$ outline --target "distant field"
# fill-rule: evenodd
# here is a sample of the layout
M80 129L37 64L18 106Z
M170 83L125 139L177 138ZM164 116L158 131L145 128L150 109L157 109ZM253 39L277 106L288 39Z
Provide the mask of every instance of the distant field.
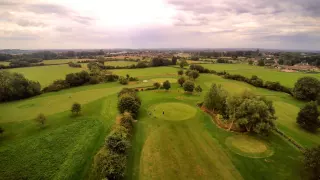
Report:
M257 66L253 66L245 64L204 64L203 66L209 69L212 69L218 71L224 71L224 70L230 73L231 74L239 74L243 75L247 77L251 77L252 75L256 75L266 81L278 81L283 85L289 87L293 87L295 83L300 77L307 76L312 76L317 78L320 79L320 73L318 74L314 74L298 72L294 72L290 73L286 72L282 72L275 69L270 69L262 67Z
M42 86L42 88L48 85L54 81L55 80L60 79L64 79L66 74L78 72L85 69L81 68L72 68L65 64L65 65L44 66L20 68L9 69L8 71L13 72L17 72L22 74L27 78L31 80L38 81Z
M111 66L119 66L123 67L124 66L128 66L132 65L137 64L137 62L125 61L107 61L103 64Z
M170 67L154 67L156 68L151 68L133 69L124 69L112 70L112 72L116 74L122 76L126 76L124 75L128 74L131 76L137 77L141 77L141 79L148 77L152 77L153 76L157 77L157 75L162 76L168 76L177 75L177 71L178 69Z
M0 61L0 65L2 65L9 66L10 62L8 62Z

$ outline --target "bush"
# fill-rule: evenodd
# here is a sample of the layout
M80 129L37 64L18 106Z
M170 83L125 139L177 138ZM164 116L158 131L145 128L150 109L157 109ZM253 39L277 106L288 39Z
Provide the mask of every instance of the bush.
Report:
M80 86L89 82L90 81L90 77L89 73L85 71L80 71L82 72L75 73L71 73L66 75L65 81L71 86Z
M304 167L307 173L308 178L305 179L316 180L318 180L320 176L320 146L318 146L313 148L305 150L303 154L304 154Z
M129 77L129 81L137 81L140 80L136 77Z
M77 103L74 103L72 106L71 111L73 115L79 115L79 114L81 111L81 104Z
M163 88L167 90L169 90L171 87L171 85L169 81L167 79L164 83L163 81Z
M183 75L183 70L178 70L178 75L181 75L179 76Z
M124 77L120 76L122 77L119 77L119 83L123 85L127 85L128 83L128 79Z
M189 81L186 81L183 85L184 91L189 92L193 92L195 85L193 81L187 80Z
M72 62L70 62L68 63L69 67L80 68L81 68L81 64L76 63Z
M137 117L138 112L141 105L141 102L138 101L136 97L130 94L125 94L121 95L118 101L118 110L122 113L126 112L126 111L131 113L134 118Z
M202 91L202 89L200 85L198 85L195 89L195 90L197 93L201 93Z
M129 137L128 131L125 127L121 127L121 126L111 132L107 137L106 140L106 147L111 151L118 154L125 154L128 149L130 146L130 142L128 141Z
M157 82L156 82L152 85L157 89L159 89L161 86L161 84Z
M40 113L36 118L35 121L42 127L44 127L46 120L46 118L44 114Z
M69 82L68 84L67 81L63 80L55 80L54 82L47 87L46 86L43 90L43 92L50 92L61 91L59 90L70 88Z
M125 128L130 132L128 133L132 132L133 126L133 120L134 120L132 116L129 112L125 112L120 119L120 126L121 126Z
M317 100L317 97L320 92L320 81L317 79L313 77L303 77L299 79L298 80L295 84L293 91L293 93L294 97L300 100L305 100L312 101Z
M249 83L253 85L254 86L259 87L263 87L263 80L258 77L254 75L254 77L253 75L249 81Z
M260 66L265 66L265 63L263 59L261 59L259 60L257 65Z
M199 77L199 72L195 70L192 70L188 72L188 75L190 79L194 79L194 80Z
M198 71L200 73L205 73L207 71L203 66L195 64L191 64L193 65L190 65L190 69L193 70Z
M97 177L93 178L94 179L104 179L106 178L111 180L122 179L124 178L127 163L127 159L126 155L114 153L110 151L105 148L102 148L95 157L94 164L94 168L93 166L95 176Z
M96 76L90 76L89 84L99 84L100 82L99 78Z
M315 132L319 127L320 129L320 122L319 117L320 113L317 106L318 106L316 102L314 101L312 101L308 103L299 111L297 118L297 123L303 128L310 131Z
M4 133L4 130L1 126L0 129L0 135Z
M41 87L39 83L34 81L31 81L27 79L21 74L16 73L12 73L5 71L0 71L0 102L23 99L41 94Z
M147 62L143 61L141 61L137 63L136 67L139 68L144 68L148 67L148 66Z
M185 82L186 81L184 77L180 77L178 80L178 83L180 84L181 88Z

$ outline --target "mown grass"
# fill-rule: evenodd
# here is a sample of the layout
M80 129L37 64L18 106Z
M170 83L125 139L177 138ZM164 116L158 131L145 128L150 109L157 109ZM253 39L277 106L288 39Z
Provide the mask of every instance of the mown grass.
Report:
M106 61L104 64L107 66L119 66L121 67L133 65L137 64L137 62L127 61Z
M148 107L155 104L173 102L185 103L196 108L196 103L201 96L195 95L186 95L176 90L172 90L168 92L163 91L145 92L139 93L143 98L143 104L135 128L135 134L133 140L133 145L129 160L128 176L127 179L300 179L299 172L299 158L301 153L277 135L272 135L265 139L275 151L274 155L266 158L250 158L238 155L229 149L225 144L225 139L236 134L217 128L209 116L198 109L196 116L184 121L167 121L160 118L151 117L148 113ZM176 83L174 89L178 88Z
M250 76L255 75L261 78L266 81L274 81L274 82L278 81L283 85L289 87L293 87L296 81L300 78L306 76L312 76L317 78L320 79L320 73L316 74L307 73L299 72L292 72L290 73L286 72L282 72L278 70L264 67L254 66L249 65L245 64L204 64L203 66L209 69L212 69L218 71L226 71L230 73L231 74L239 74L243 75L247 77L252 77Z
M37 81L42 85L40 86L44 87L50 84L55 80L60 79L64 79L66 74L78 72L85 69L81 68L72 68L65 64L65 65L42 66L32 67L18 68L10 69L7 71L13 72L17 72L22 74L27 78L31 80Z

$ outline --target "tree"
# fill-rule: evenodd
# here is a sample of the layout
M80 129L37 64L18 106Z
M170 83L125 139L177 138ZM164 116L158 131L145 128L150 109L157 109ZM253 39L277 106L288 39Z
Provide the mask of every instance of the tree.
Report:
M293 93L294 97L295 97L300 100L308 100L308 101L312 100L312 101L316 100L318 95L320 92L320 81L317 79L313 77L303 77L299 79L298 80L294 86Z
M196 86L195 90L197 93L201 93L202 91L202 89L200 85Z
M191 92L192 93L195 87L195 85L193 81L187 80L183 85L184 91L189 92Z
M152 85L157 89L159 89L161 85L159 82L156 82Z
M272 101L267 100L263 97L257 96L247 91L240 95L227 98L227 102L228 116L230 118L237 123L239 127L241 127L247 131L265 135L269 133L275 126L274 121L276 120L274 107L273 106Z
M130 75L128 74L126 74L126 79L129 79L130 77Z
M261 58L258 62L258 66L264 66L265 64L264 60L262 59Z
M114 130L107 136L106 141L106 146L107 148L115 153L119 154L123 154L127 151L130 146L129 137L128 131L126 128L122 127L116 127L118 128Z
M169 81L167 79L163 84L163 88L167 90L169 90L171 87L171 85Z
M183 75L183 70L181 69L182 70L178 70L178 75L181 75L179 76Z
M127 85L128 83L128 79L122 76L120 77L119 78L119 83L123 85Z
M0 135L4 133L4 130L1 126L0 129Z
M304 166L307 173L308 179L313 180L319 180L320 176L320 146L318 146L311 149L306 149L304 153Z
M253 65L253 61L251 60L249 60L248 63L249 65Z
M205 96L204 101L204 106L209 110L214 111L220 114L225 116L227 113L226 99L227 97L227 91L224 90L221 86L221 85L212 84L211 87Z
M79 114L81 111L81 104L80 104L76 102L72 105L71 111L73 115L79 115Z
M183 67L188 65L188 64L186 60L181 60L179 66L180 64L180 68L185 68Z
M118 101L118 110L121 112L119 113L130 112L134 118L137 116L139 109L141 105L141 102L134 96L130 94L124 94L122 95L121 95Z
M184 77L180 77L178 80L178 82L180 85L182 87L185 81L185 78Z
M315 101L312 101L308 103L302 108L298 114L297 118L297 122L301 127L310 131L315 132L319 127L320 129L320 122L319 117L320 113L318 109L317 104Z
M36 118L35 121L42 127L44 127L46 120L46 118L44 114L40 113Z
M194 79L194 80L199 77L199 72L195 70L191 70L188 74L189 78Z
M121 126L127 129L129 133L130 132L131 132L133 128L133 122L134 120L131 114L132 113L126 112L124 113L123 113L120 119L120 126Z
M172 64L175 65L176 65L177 61L178 58L174 56L172 58Z

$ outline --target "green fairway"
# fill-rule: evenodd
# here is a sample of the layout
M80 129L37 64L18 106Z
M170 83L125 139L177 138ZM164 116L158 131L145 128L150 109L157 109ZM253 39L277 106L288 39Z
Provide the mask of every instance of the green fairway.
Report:
M231 74L239 74L248 77L252 77L250 76L255 75L261 78L266 81L274 81L274 82L278 81L283 85L289 87L293 87L296 81L300 78L304 76L312 76L317 78L320 79L320 73L316 74L307 73L299 72L282 72L278 70L264 67L255 66L244 64L203 64L204 67L210 69L218 71L225 71L230 73Z
M173 103L163 103L154 105L149 108L150 115L154 116L156 118L167 120L177 121L184 120L191 118L196 114L196 109L193 107L186 104L181 103L177 103L171 102Z
M177 81L177 79L171 78L155 78L150 80L154 82L162 83L168 80L170 83L176 83Z
M156 68L152 68L134 69L123 69L111 70L116 74L121 76L125 76L127 74L131 75L129 76L137 77L141 79L146 78L146 79L154 77L155 78L166 76L170 77L171 76L175 76L177 75L177 71L178 69L170 67L154 67Z
M121 67L133 65L137 64L137 62L129 61L106 61L104 64L104 65L109 66L119 66Z
M64 79L66 74L78 72L85 69L79 68L74 68L70 67L67 65L55 65L51 66L43 66L31 67L19 68L9 69L10 72L17 72L22 74L28 79L40 82L40 83L42 87L46 86L50 84L55 80L60 79Z
M253 179L259 179L263 176L273 179L301 179L298 173L299 164L300 152L294 148L279 136L273 135L258 142L265 142L274 152L263 158L250 158L245 156L239 155L229 148L225 143L229 137L235 137L233 133L217 128L211 120L211 117L197 109L196 115L184 121L165 121L161 118L152 118L149 114L149 108L156 104L161 104L165 105L174 101L178 103L188 104L196 108L195 102L199 99L199 96L180 93L181 100L176 100L177 92L155 91L139 93L143 100L143 107L135 127L136 129L133 140L133 145L129 160L128 179ZM251 145L255 143L256 147L251 147L251 150L256 152L263 151L260 143L250 141L242 141ZM184 117L184 113L180 115Z

